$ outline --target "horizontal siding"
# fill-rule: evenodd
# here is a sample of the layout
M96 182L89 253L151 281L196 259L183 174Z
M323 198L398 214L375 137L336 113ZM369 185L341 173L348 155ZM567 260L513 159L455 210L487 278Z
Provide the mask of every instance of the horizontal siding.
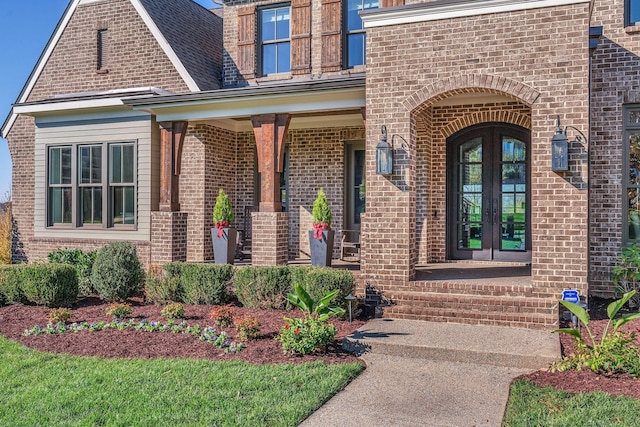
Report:
M150 241L150 212L153 204L157 205L157 196L152 197L153 192L158 192L158 178L151 178L158 173L152 171L153 159L158 157L158 153L151 153L158 150L158 143L152 144L151 117L135 115L129 118L119 118L111 122L103 119L67 122L57 122L36 121L35 176L34 233L35 237L50 238L90 238L112 240ZM137 230L131 231L110 229L98 230L84 230L80 228L71 230L51 229L46 227L46 193L47 189L46 168L46 146L79 143L105 143L135 141L137 146Z

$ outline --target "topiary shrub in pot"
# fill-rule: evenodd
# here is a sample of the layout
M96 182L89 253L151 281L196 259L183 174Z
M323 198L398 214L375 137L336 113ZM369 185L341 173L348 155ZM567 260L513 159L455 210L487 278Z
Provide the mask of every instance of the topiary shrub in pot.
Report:
M312 216L313 218L313 230L309 231L309 236L311 260L312 265L322 267L327 266L331 266L331 262L333 250L334 236L335 232L331 229L332 213L324 192L321 187L313 204Z
M140 262L138 258L135 246L128 242L116 242L105 246L98 251L92 268L91 277L91 282L97 294L107 302L122 301L139 293L143 288L144 273Z
M220 189L216 201L213 212L213 216L214 228L211 229L211 233L213 245L215 264L233 264L235 256L237 229L230 227L235 217L234 212L228 197L222 188Z

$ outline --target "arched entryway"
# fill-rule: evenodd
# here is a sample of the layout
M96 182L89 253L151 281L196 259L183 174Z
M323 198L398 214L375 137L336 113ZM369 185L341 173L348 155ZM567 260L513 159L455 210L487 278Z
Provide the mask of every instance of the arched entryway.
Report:
M522 127L506 123L490 122L469 127L459 131L447 139L447 256L451 259L461 259L530 262L531 258L530 131Z

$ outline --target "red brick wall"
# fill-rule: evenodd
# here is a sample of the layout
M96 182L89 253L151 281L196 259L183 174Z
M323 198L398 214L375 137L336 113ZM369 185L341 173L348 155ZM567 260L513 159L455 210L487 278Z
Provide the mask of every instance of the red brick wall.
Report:
M640 104L640 56L640 27L624 28L624 1L600 0L594 3L591 26L603 26L603 34L593 54L591 80L591 92L590 103L591 107L590 152L591 167L590 188L590 292L595 295L612 297L616 288L611 279L612 269L623 248L623 212L622 201L625 196L622 184L623 174L627 169L623 161L623 147L626 142L623 138L623 104Z
M252 265L265 266L283 265L287 263L288 258L287 254L288 218L288 213L278 212L254 212L252 215L252 235L253 239L252 246Z
M548 288L554 292L563 287L575 287L586 291L587 251L587 223L586 158L578 151L572 153L572 173L562 176L550 172L549 142L554 130L554 117L558 114L575 126L586 129L588 112L588 51L587 47L588 19L588 4L575 5L374 28L368 29L367 108L367 206L368 230L379 230L368 234L363 273L373 282L401 283L411 278L414 272L418 173L429 173L427 168L418 168L416 159L419 127L416 111L441 99L470 92L504 94L531 107L532 153L532 204L533 284L541 292ZM374 175L374 154L381 124L385 124L391 133L400 134L408 140L408 158L398 174L389 179ZM437 153L431 153L432 165L438 164ZM423 122L434 119L427 115ZM436 186L442 182L434 179Z
M151 213L152 223L151 248L151 258L150 263L154 265L168 263L176 261L186 261L187 257L187 214L183 212L163 212L157 211Z

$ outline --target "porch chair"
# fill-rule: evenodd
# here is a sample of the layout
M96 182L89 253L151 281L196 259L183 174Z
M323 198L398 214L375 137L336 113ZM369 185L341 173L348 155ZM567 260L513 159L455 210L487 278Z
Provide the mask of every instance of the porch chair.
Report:
M342 235L340 249L340 259L344 261L353 261L360 262L360 230L346 230L342 230Z
M251 257L252 235L252 212L258 212L258 206L245 206L244 211L244 223L243 228L239 230L239 239L238 258L243 259Z

